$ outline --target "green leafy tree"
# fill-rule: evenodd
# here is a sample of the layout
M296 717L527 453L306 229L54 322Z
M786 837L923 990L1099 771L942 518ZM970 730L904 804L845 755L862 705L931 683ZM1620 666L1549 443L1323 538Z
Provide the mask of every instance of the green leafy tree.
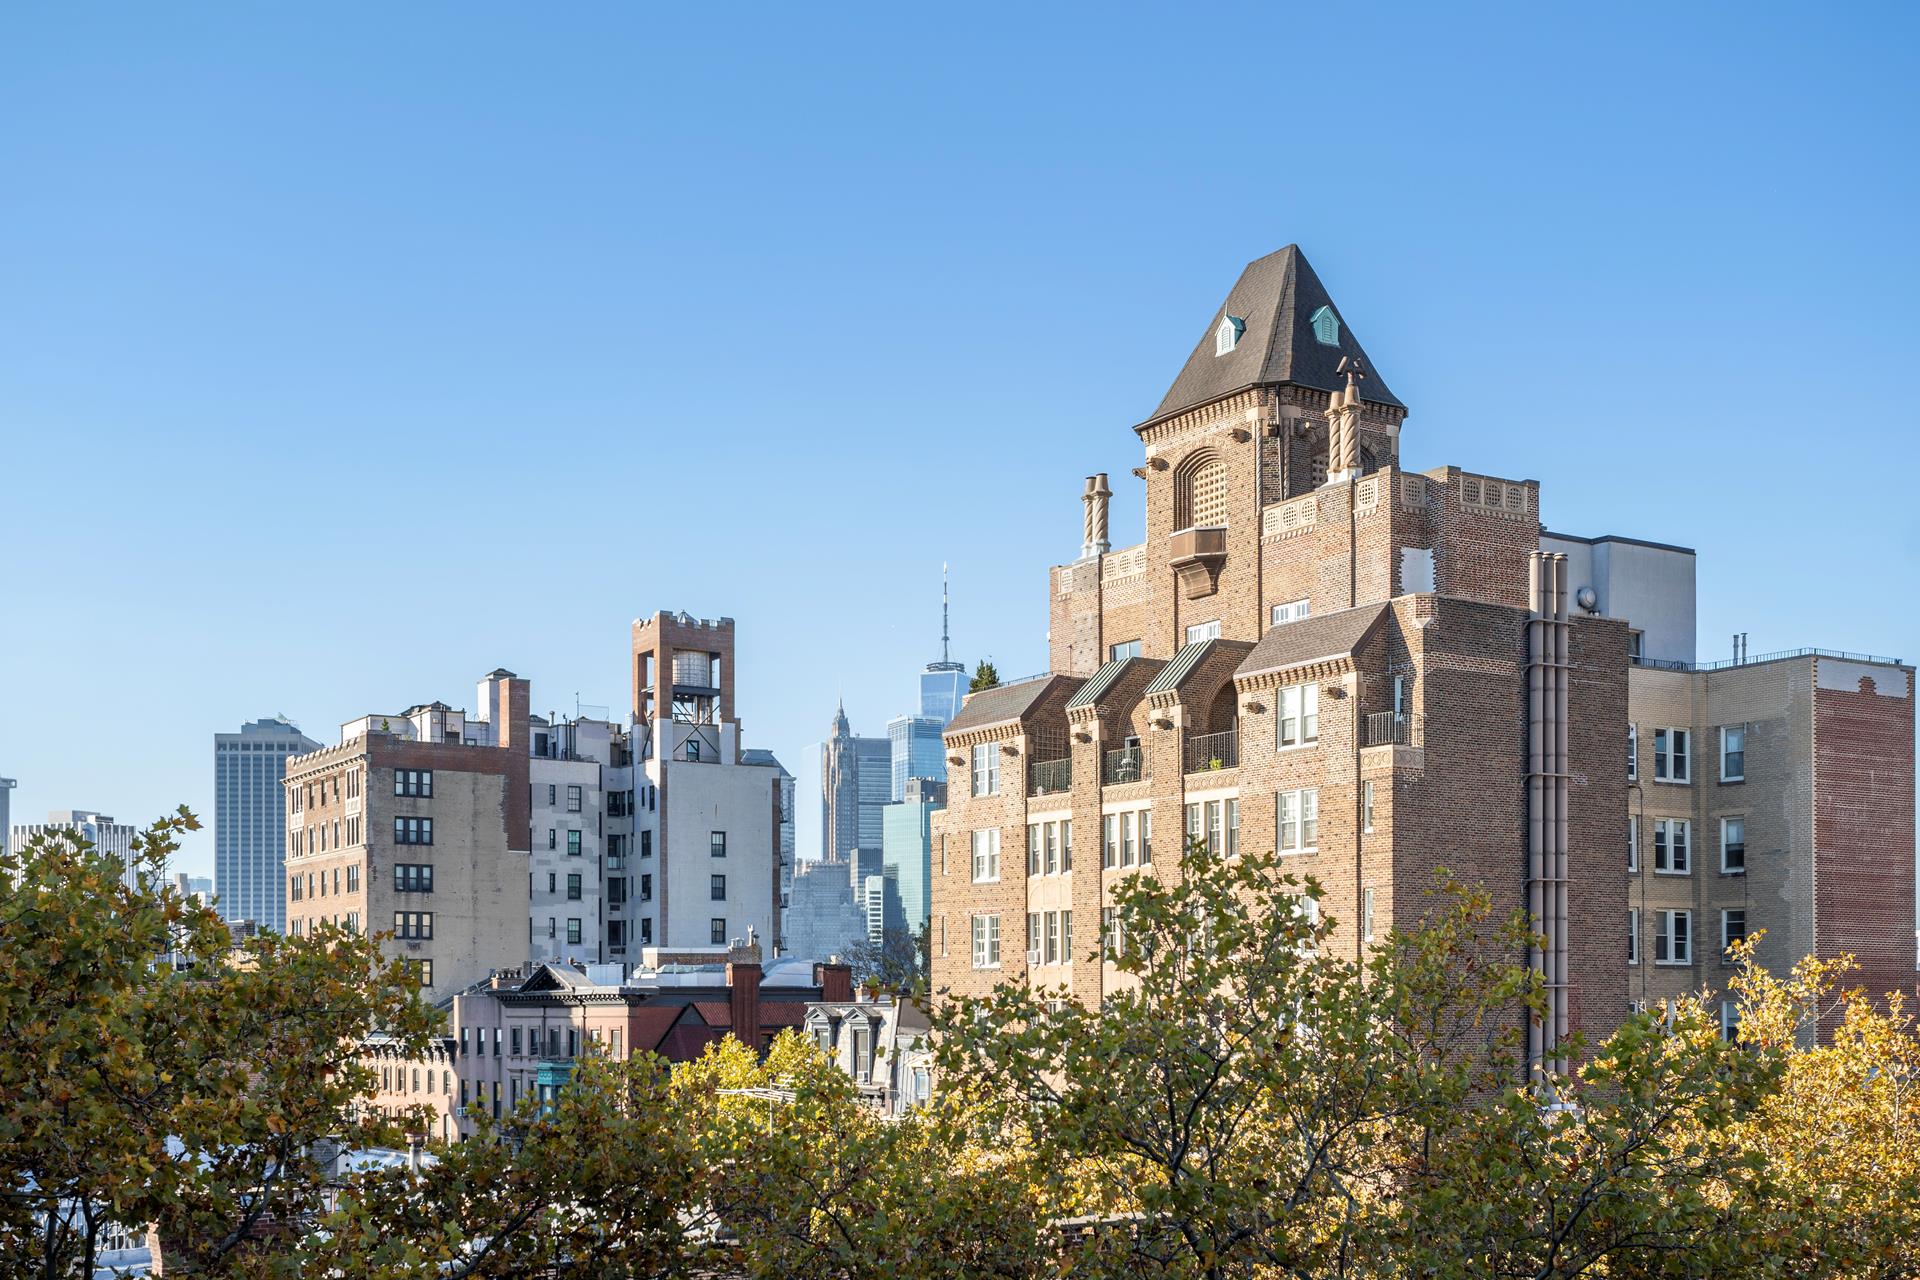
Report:
M930 950L927 926L923 924L917 930L885 929L879 941L864 937L857 940L848 948L847 958L855 985L871 985L896 994L908 994L924 991L930 976Z
M978 663L969 685L969 692L978 692L1000 686L1000 678L992 661L982 658Z
M326 928L307 938L257 937L236 950L219 915L164 883L167 860L198 820L184 808L141 833L126 864L65 833L42 837L0 857L0 1149L0 1257L15 1260L10 1275L91 1276L103 1232L112 1224L136 1230L156 1224L172 1269L235 1274L271 1271L296 1225L317 1208L323 1191L311 1148L322 1138L367 1144L400 1140L395 1125L359 1108L375 1081L359 1059L359 1043L377 1026L421 1048L433 1020L397 964L382 961L373 940Z
M678 1276L696 1267L713 1226L704 1192L707 1177L684 1115L671 1104L666 1064L645 1054L621 1063L593 1054L576 1060L569 1082L548 1102L525 1094L513 1113L498 1123L476 1110L477 1134L456 1145L438 1147L421 1169L387 1169L355 1179L303 1250L304 1273L367 1280L543 1276L556 1280Z

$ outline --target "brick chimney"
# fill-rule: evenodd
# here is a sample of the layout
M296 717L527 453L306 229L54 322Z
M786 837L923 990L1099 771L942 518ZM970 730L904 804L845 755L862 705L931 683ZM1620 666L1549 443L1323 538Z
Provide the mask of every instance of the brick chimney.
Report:
M850 1002L852 998L851 969L849 965L834 963L816 963L814 967L814 982L820 989L820 997L823 1002Z
M760 1008L761 965L757 960L728 962L726 970L732 1024L734 1037L756 1053L762 1051Z

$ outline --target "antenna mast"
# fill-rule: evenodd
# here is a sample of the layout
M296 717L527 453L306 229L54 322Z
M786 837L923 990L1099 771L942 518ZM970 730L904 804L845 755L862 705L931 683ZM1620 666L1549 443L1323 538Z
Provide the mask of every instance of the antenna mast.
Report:
M950 663L949 622L948 563L943 561L942 572L943 576L942 589L942 663Z

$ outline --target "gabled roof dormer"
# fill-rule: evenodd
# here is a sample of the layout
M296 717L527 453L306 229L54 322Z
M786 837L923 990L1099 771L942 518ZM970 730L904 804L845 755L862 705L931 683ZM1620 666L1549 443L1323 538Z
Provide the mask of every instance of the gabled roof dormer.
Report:
M1336 347L1340 346L1340 320L1329 305L1322 305L1310 315L1309 322L1317 341L1323 345Z
M1223 315L1219 325L1216 330L1216 356L1226 355L1236 348L1245 331L1246 323L1243 318L1231 315Z

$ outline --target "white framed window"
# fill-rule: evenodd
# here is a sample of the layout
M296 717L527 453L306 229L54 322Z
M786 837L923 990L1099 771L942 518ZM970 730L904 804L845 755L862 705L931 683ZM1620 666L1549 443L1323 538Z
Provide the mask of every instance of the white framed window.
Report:
M972 918L972 939L973 967L977 969L995 969L1000 967L1000 917L996 915L977 915Z
M1110 907L1102 908L1101 917L1103 944L1109 959L1117 957L1122 949L1122 937L1120 921L1117 909Z
M1245 322L1242 318L1224 314L1216 330L1216 356L1226 355L1235 349L1245 330Z
M1193 644L1218 639L1221 633L1221 623L1216 620L1191 625L1185 628L1185 644Z
M1640 922L1640 911L1636 908L1630 908L1627 913L1627 964L1636 967L1640 962L1639 948Z
M1721 873L1731 875L1744 875L1746 868L1746 846L1743 814L1720 818L1720 829Z
M1720 728L1720 781L1725 782L1740 782L1745 780L1744 763L1746 725L1730 725Z
M1655 963L1659 965L1687 965L1691 963L1691 912L1686 910L1668 910L1658 912L1655 955Z
M1631 873L1636 873L1640 870L1639 854L1638 823L1637 819L1629 818L1628 825L1627 854L1627 870Z
M1225 800L1225 850L1228 856L1237 856L1239 852L1239 836L1240 822L1237 798Z
M1109 661L1119 661L1142 656L1143 643L1140 639L1110 644L1109 651Z
M1117 816L1119 832L1119 866L1130 867L1136 865L1135 824L1135 815L1131 813L1124 813Z
M1366 887L1362 892L1361 917L1362 942L1370 943L1374 941L1374 888Z
M1308 788L1292 791L1280 791L1276 797L1276 827L1278 851L1283 854L1313 852L1317 847L1318 788Z
M1744 940L1747 933L1745 908L1738 909L1722 909L1721 914L1721 948L1723 960L1728 958L1727 954L1736 943Z
M1185 827L1185 836L1189 848L1195 840L1204 840L1205 834L1203 805L1197 802L1188 804L1184 807Z
M1654 848L1653 869L1656 874L1685 875L1690 874L1690 821L1685 819L1661 818L1654 821Z
M1627 742L1627 780L1632 781L1638 780L1637 725L1629 723L1628 727Z
M1044 917L1044 930L1043 963L1051 965L1060 963L1060 917L1058 912L1045 912Z
M1720 1007L1721 1037L1728 1042L1737 1042L1739 1037L1739 1008L1735 1001L1723 1001Z
M1318 683L1307 683L1284 687L1278 691L1277 744L1281 748L1311 744L1318 740Z
M1152 818L1150 809L1141 809L1137 815L1138 853L1139 865L1144 866L1151 864Z
M997 743L975 744L972 750L972 794L976 796L999 794L999 751Z
M1119 864L1119 844L1118 835L1120 814L1108 814L1103 816L1103 853L1102 864L1104 869L1115 869Z
M976 883L997 882L1000 878L1000 832L997 828L972 831L972 881Z
M1057 874L1061 871L1059 834L1059 824L1054 822L1043 824L1044 857L1043 864L1043 873L1050 875Z
M1270 625L1279 625L1309 617L1310 601L1305 598L1273 605L1270 611Z
M1041 874L1041 824L1034 823L1027 826L1027 873L1030 877Z
M1678 728L1660 728L1655 730L1655 780L1679 784L1690 784L1690 730Z
M1374 786L1374 780L1368 779L1362 781L1362 816L1363 832L1373 832L1375 821Z

